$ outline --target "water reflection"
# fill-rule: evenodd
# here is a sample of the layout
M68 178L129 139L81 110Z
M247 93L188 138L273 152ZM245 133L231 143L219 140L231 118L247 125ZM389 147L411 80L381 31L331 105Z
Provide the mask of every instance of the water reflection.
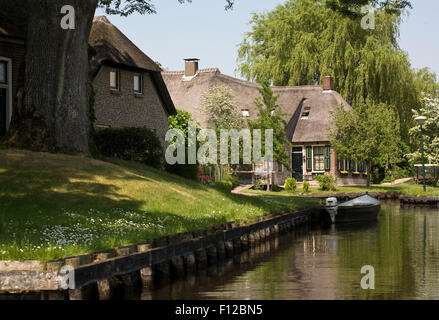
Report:
M388 203L384 204L377 222L333 226L327 229L301 230L267 242L218 266L209 269L199 275L153 290L143 290L142 299L439 299L439 237L436 233L439 229L439 209L401 209L398 203ZM375 290L362 290L360 284L362 276L360 270L363 265L371 265L376 269Z

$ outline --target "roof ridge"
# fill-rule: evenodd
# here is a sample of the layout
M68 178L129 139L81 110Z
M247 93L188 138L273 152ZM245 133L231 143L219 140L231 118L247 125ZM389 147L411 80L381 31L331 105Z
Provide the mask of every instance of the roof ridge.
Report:
M260 85L254 82L234 77L224 74L217 68L207 68L205 69L199 69L197 73L217 73L217 76L221 77L229 81L231 81L250 87L258 88ZM305 90L322 90L323 85L301 85L297 86L270 86L277 91ZM164 71L163 74L168 75L184 75L185 71Z
M103 16L95 16L93 20L93 22L99 22L110 23L110 22L106 16L102 15Z
M198 72L199 73L213 73L217 72L221 73L222 72L218 69L220 68L207 68L203 69L199 69ZM179 71L164 71L161 73L168 74L174 74L176 75L183 74L186 72L183 70Z
M271 86L272 89L276 89L278 91L300 90L306 89L309 90L317 90L315 89L321 90L323 86L319 85L302 85L300 86ZM228 79L229 80L249 86L254 87L260 87L260 85L254 82L253 82L246 80L240 79L230 76L222 74L218 75Z

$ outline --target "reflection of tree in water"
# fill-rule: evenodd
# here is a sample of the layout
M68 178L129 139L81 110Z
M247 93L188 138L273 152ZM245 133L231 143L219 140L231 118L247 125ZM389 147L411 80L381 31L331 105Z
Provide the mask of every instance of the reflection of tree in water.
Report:
M398 204L393 206L385 205L378 221L372 223L346 224L337 225L326 229L296 231L281 237L277 242L272 240L235 258L234 262L214 268L202 275L161 289L161 293L154 292L152 298L171 298L252 299L392 299L439 298L439 237L434 234L439 228L439 210L402 210ZM360 272L363 265L372 265L375 269L375 290L364 290L359 286L362 276Z
M341 295L345 297L352 297L356 299L391 299L432 298L439 287L439 275L437 269L439 237L434 237L434 231L439 229L439 215L424 210L415 212L400 210L399 205L391 206L385 205L378 224L379 232L341 232L340 237L338 257L342 273L338 273L338 279L340 283ZM360 270L363 265L372 265L375 269L375 290L362 290L360 286L361 277Z

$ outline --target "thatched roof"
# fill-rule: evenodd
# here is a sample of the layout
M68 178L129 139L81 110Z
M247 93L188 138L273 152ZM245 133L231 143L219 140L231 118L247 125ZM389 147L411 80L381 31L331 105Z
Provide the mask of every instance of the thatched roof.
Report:
M24 39L26 34L26 19L25 12L20 1L17 2L13 5L10 0L0 0L0 37Z
M279 95L278 103L282 108L287 124L286 132L289 139L294 142L306 142L329 141L328 130L331 124L330 111L335 109L340 104L346 108L350 108L347 102L335 91L323 91L323 86L297 86L295 87L273 87L274 94ZM190 112L203 128L209 126L207 117L201 108L201 95L213 86L227 86L231 88L239 103L241 109L248 109L252 119L257 118L257 110L253 101L259 96L258 85L250 82L224 75L217 69L201 69L196 77L189 81L182 81L184 71L170 72L163 72L162 74L176 108ZM301 115L307 106L311 108L307 119L302 119Z
M94 17L94 20L89 39L89 44L95 49L96 53L92 62L96 63L108 62L146 70L159 72L161 71L160 67L141 50L104 16Z
M176 114L176 110L165 84L161 75L161 68L141 50L104 16L94 17L93 25L90 32L89 43L95 51L94 55L91 61L92 72L96 73L100 65L105 64L115 65L148 71L151 75L158 91L167 110L168 114L172 115Z

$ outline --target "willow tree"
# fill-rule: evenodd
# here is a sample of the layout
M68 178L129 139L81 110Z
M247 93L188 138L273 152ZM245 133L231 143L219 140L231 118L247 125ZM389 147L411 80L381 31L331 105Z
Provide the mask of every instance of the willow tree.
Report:
M375 104L383 103L398 113L401 126L401 134L408 142L408 131L412 123L411 108L419 109L420 103L419 93L413 84L415 76L406 53L398 47L399 27L404 12L402 7L398 10L392 10L381 1L375 12L375 29L363 29L361 22L364 15L359 11L361 6L348 6L349 10L357 14L346 14L343 5L347 1L289 0L285 4L277 6L273 11L261 14L254 14L251 20L251 28L240 45L238 59L240 73L246 78L257 82L270 81L273 85L286 86L317 84L327 75L333 75L335 87L346 100L355 107L369 101ZM356 1L360 3L374 3L379 1ZM331 3L337 5L335 10ZM393 9L399 7L394 3Z
M7 30L10 28L22 30L26 38L26 51L24 77L24 85L19 91L6 144L17 147L43 151L81 152L87 155L90 151L90 138L92 113L90 109L91 95L91 81L89 73L88 39L95 11L98 6L104 8L108 14L117 14L125 17L136 12L141 14L154 13L155 9L150 0L0 0L0 28ZM74 23L67 28L61 26L66 14L72 14ZM233 0L226 0L226 8L233 6ZM192 0L177 0L181 3ZM64 10L68 7L75 10Z

